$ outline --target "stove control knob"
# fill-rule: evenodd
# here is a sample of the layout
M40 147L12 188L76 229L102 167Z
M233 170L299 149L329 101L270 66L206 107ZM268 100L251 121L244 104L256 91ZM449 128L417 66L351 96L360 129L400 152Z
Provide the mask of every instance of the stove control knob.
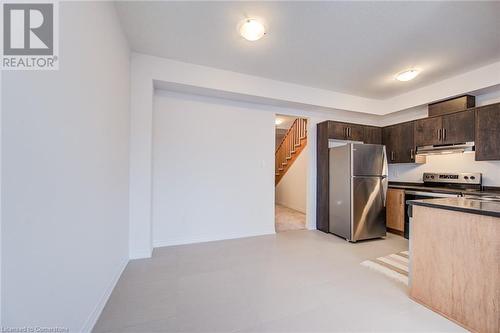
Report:
M468 176L464 176L464 179L467 180L470 178ZM473 179L472 176L471 179Z
M475 179L475 176L471 176L470 179L473 180Z

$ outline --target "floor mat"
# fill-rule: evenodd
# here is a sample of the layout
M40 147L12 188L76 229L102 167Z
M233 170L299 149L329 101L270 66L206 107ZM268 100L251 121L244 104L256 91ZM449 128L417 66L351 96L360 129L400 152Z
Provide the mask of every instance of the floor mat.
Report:
M409 254L407 250L402 252L396 253L370 260L363 261L361 265L365 266L398 281L408 285L409 259Z

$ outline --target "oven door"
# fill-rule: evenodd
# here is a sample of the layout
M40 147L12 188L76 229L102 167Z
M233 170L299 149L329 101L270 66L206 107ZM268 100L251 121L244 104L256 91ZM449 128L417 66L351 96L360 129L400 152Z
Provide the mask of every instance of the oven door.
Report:
M404 237L409 240L409 235L411 219L411 206L406 203L409 200L427 199L438 198L447 198L460 197L462 194L454 193L441 193L421 191L405 190L405 216L404 233Z

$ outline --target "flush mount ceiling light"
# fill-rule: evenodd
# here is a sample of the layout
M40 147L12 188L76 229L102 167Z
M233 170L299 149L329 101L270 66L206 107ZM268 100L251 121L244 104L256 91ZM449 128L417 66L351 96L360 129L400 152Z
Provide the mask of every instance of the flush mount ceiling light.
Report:
M397 74L395 78L399 81L408 81L414 79L420 72L420 70L418 69L410 69L401 72Z
M254 41L258 40L264 36L266 32L265 33L265 28L263 24L257 20L255 19L245 19L240 23L239 28L239 32L243 38L244 38L249 41Z
M278 117L275 121L275 125L279 125L283 123L283 120L279 118Z

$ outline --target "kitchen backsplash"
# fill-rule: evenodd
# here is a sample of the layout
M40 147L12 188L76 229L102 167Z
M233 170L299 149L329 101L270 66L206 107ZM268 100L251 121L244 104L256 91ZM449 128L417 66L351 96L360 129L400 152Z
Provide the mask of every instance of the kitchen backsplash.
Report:
M422 176L424 172L478 172L482 173L483 179L483 185L490 186L500 186L500 161L475 161L475 153L466 153L439 155L433 155L427 156L427 162L424 164L405 164L389 165L389 181L414 182L422 182Z

